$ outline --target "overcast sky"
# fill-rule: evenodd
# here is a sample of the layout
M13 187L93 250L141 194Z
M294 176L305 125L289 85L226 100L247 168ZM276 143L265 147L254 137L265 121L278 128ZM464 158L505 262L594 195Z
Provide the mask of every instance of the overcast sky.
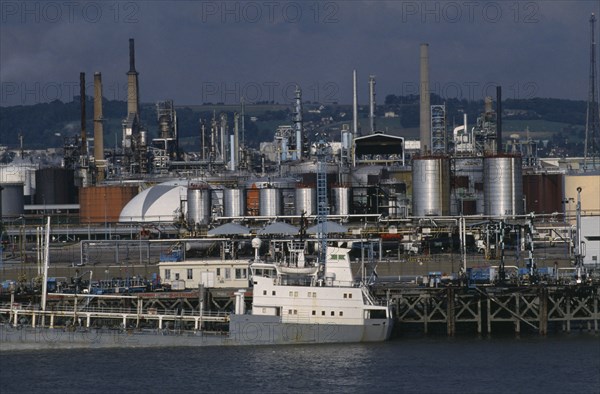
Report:
M57 99L69 102L78 91L79 72L87 73L88 95L92 95L93 72L103 73L104 95L110 99L126 99L126 73L128 69L128 38L135 38L137 70L139 74L141 101L147 102L173 98L176 105L224 102L235 103L244 95L248 101L291 102L296 82L303 88L303 100L351 103L353 68L358 70L359 102L366 104L368 75L376 75L377 102L382 104L387 94L418 93L419 43L429 43L431 90L448 98L480 99L495 92L495 84L502 84L504 98L547 97L587 100L590 50L590 13L600 13L600 1L474 1L267 1L245 2L181 1L85 2L1 1L0 51L1 105L31 104ZM597 21L596 37L600 29Z

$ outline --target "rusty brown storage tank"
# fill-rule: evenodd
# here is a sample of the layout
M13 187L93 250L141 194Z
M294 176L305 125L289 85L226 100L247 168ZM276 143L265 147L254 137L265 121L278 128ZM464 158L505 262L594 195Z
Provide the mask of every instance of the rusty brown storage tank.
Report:
M549 214L557 212L563 212L563 174L527 174L523 176L523 192L526 198L526 213L533 212L539 214Z
M94 223L117 222L119 221L120 214L125 205L138 193L138 186L92 186L79 189L80 213L80 219L81 223Z

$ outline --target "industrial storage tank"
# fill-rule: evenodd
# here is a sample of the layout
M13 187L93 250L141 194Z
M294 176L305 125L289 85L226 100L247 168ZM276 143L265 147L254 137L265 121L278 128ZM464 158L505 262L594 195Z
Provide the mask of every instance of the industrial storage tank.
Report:
M499 155L486 157L484 159L484 214L490 216L505 216L520 215L524 212L522 166L521 156Z
M259 205L260 199L260 195L258 187L252 182L248 187L246 191L246 202L247 214L250 216L259 216L260 203Z
M563 196L563 188L564 178L562 174L549 174L543 173L541 174L528 174L523 176L523 192L526 199L526 213L533 212L537 214L550 214L564 211Z
M273 187L267 187L259 189L260 209L260 216L277 216L281 215L282 202L281 201L281 193L280 189Z
M244 189L238 188L226 188L223 190L224 210L224 216L229 217L245 216L245 200Z
M44 204L74 204L78 202L78 195L74 180L74 173L72 169L58 168L45 168L37 170L35 174L36 191L35 196L35 204L41 205Z
M13 162L6 165L0 163L0 184L12 184L23 183L23 192L25 204L29 204L34 202L34 197L36 190L36 178L35 173L39 165L35 164L22 162Z
M3 189L0 191L1 197L1 213L2 217L16 217L22 215L24 212L24 183L1 183L0 186Z
M351 213L350 209L352 201L352 189L347 186L334 186L331 190L331 200L330 204L331 208L331 214L336 215L347 215Z
M296 188L295 195L295 215L302 215L303 213L308 216L317 214L317 202L316 189L313 187L303 187L305 186Z
M189 184L187 190L187 214L186 216L188 224L193 225L205 225L210 222L211 214L211 191L209 186L205 184Z
M93 186L89 187L84 187L79 189L80 217L80 223L110 223L120 221L121 212L128 202L134 198L138 192L138 186Z
M448 158L437 156L435 157L419 157L413 159L413 183L412 196L413 216L445 216L450 214L450 167Z

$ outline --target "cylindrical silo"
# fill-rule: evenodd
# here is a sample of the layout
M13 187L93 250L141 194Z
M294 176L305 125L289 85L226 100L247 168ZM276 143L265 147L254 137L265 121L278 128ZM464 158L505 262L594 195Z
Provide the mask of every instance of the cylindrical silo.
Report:
M412 194L413 216L444 216L450 214L450 168L448 159L445 157L420 157L413 160L413 182Z
M244 189L240 188L227 188L223 190L224 210L224 216L229 217L245 216L245 202Z
M19 216L24 213L24 187L23 183L2 183L0 186L3 190L1 192L1 213L2 217L10 217Z
M332 208L332 214L337 215L346 215L350 214L351 201L352 189L347 186L334 186L331 190L331 198L332 200L330 204Z
M187 220L189 224L194 225L200 224L201 225L208 224L210 220L211 210L211 190L207 185L197 184L189 184L187 191Z
M259 193L260 197L260 216L277 216L281 215L281 194L279 189L274 187L265 187L260 189Z
M36 190L35 203L39 205L52 204L72 204L78 202L78 194L76 190L73 171L65 168L44 168L36 171L35 175L37 188Z
M295 192L295 215L302 215L303 212L306 216L310 215L317 215L317 206L316 189L313 187L298 187Z
M523 192L522 173L521 156L492 156L484 158L484 214L490 216L510 216L523 214Z

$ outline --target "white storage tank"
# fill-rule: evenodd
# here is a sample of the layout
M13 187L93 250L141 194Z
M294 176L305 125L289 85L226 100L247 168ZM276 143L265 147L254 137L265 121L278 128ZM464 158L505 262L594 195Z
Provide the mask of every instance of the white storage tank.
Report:
M499 155L484 157L484 214L488 216L510 216L523 214L524 210L523 192L522 169L521 156Z
M434 157L421 157L413 159L413 174L412 183L413 209L412 214L417 217L430 216L445 216L450 214L450 167L448 157L436 156Z
M313 187L298 187L295 192L295 215L302 215L303 213L308 216L317 214L317 204L316 189Z
M187 220L190 225L204 225L209 223L211 215L211 191L209 186L205 184L189 184L187 191Z

